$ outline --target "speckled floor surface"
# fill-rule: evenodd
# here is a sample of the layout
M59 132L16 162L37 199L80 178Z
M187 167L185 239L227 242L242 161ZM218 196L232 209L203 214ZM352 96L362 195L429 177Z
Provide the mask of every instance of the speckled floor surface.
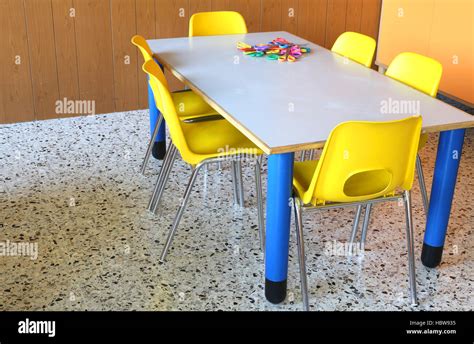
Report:
M158 264L158 257L184 188L184 178L190 176L187 167L180 161L175 166L160 215L154 216L145 210L160 163L153 160L145 177L138 172L146 144L147 116L144 111L0 126L0 242L38 242L39 255L37 261L26 257L0 256L0 310L302 310L293 230L289 266L288 297L284 305L274 306L265 301L263 290L263 258L259 249L253 171L250 166L245 167L246 209L233 206L231 179L228 166L221 171L212 168L199 179L178 233L165 265ZM409 310L403 207L394 205L376 206L368 237L367 250L363 256L350 258L325 254L325 244L334 240L345 242L349 236L354 209L333 210L319 214L308 214L305 219L308 257L310 300L312 310ZM468 130L442 266L434 270L426 269L419 260L425 222L417 182L413 196L416 230L417 279L420 305L416 310L473 310L474 153L474 130ZM437 138L435 134L421 154L429 187L431 183Z

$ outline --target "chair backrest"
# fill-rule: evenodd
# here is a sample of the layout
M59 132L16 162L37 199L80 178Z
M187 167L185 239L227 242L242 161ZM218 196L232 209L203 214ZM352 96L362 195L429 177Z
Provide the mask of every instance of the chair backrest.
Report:
M149 60L149 59L153 59L153 53L151 49L143 36L139 35L132 36L131 43L134 45L139 48L139 49L143 56L145 62Z
M179 119L176 108L169 90L167 84L163 82L161 77L163 73L159 65L152 59L150 59L143 64L142 68L144 72L148 74L149 78L149 82L152 89L157 107L163 115L170 132L170 135L173 143L180 152L183 160L187 161L191 153L187 144L182 127L182 123Z
M336 53L346 57L367 67L371 67L376 47L376 42L373 38L359 33L353 32L345 32L338 37L331 50Z
M146 40L143 36L136 35L132 37L131 42L134 45L139 49L143 56L145 62L150 60L154 62L153 53ZM155 77L159 79L161 83L165 85L166 88L168 88L168 83L166 78L161 68L158 65L158 69L155 73ZM157 105L162 102L159 94L155 94L155 101Z
M414 116L402 120L383 122L344 122L333 129L324 148L309 188L303 198L304 203L339 202L348 202L368 200L391 194L399 189L410 190L413 182L416 158L420 136L422 121L421 116Z
M248 32L245 20L240 13L231 11L217 11L213 12L203 12L194 14L190 19L189 30L189 37L198 36L224 35L233 34L244 34Z
M386 72L386 75L418 90L434 97L437 95L438 90L443 70L442 65L437 61L433 59L416 53L408 52L403 52L396 56L390 64Z

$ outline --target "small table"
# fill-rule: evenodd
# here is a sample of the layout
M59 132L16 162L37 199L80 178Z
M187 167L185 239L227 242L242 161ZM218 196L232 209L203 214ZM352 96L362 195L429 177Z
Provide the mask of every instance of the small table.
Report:
M427 266L438 266L441 258L465 133L464 128L474 127L474 117L436 99L296 36L286 32L251 33L251 34L148 40L157 60L180 80L202 97L230 122L268 155L268 182L266 216L265 280L265 295L271 303L280 303L286 298L286 292L291 211L289 201L292 195L294 152L323 147L332 129L341 122L357 120L384 121L401 119L418 113L423 116L423 132L441 132L421 261ZM251 44L266 43L280 36L297 44L307 44L313 51L295 63L284 63L246 56L236 49L236 43L242 41Z

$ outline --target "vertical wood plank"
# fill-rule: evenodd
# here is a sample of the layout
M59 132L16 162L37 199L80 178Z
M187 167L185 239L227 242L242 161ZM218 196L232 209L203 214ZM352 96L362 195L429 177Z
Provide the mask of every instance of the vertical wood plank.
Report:
M156 4L155 10L156 16L156 34L158 38L167 38L188 36L189 32L189 0L156 0L155 4ZM180 82L170 73L167 70L165 74L168 81L171 92L172 91L183 89L184 85Z
M298 4L298 0L282 0L281 8L282 12L281 19L282 17L282 25L281 30L289 32L293 34L297 34L298 22L299 8Z
M326 32L326 28L327 6L328 0L299 0L299 8L297 34L298 35L321 46L325 46Z
M362 6L363 0L348 0L347 4L346 19L346 31L359 32L360 32L361 22L362 10Z
M155 19L155 0L136 0L136 15L137 33L148 39L152 39L157 38L156 34ZM148 84L146 75L142 69L143 62L142 54L135 47L138 62L137 67L138 80L139 108L144 109L148 107Z
M257 32L261 30L262 9L262 5L261 0L212 0L212 11L221 11L223 10L240 12L245 19L247 26L249 32Z
M135 0L121 0L119 1L111 1L111 19L112 35L114 75L115 105L115 111L124 111L138 108L138 84L137 67L138 61L136 48L130 42L131 37L136 33L136 25Z
M167 38L188 36L189 6L189 0L156 0L156 7L155 11L156 15L156 33L158 38Z
M23 1L13 0L0 1L0 35L3 41L0 51L0 123L9 123L34 120L34 113L32 83L31 78L26 25Z
M52 0L53 20L55 41L56 45L55 50L56 54L59 91L59 96L62 101L65 97L69 100L75 100L79 99L79 85L77 63L77 57L75 33L74 12L70 10L73 9L73 0ZM61 114L61 117L72 116L77 115L74 113Z
M262 0L262 18L261 31L277 31L281 30L282 24L282 18L283 14L282 5L282 0Z
M42 119L55 118L64 114L56 114L56 102L59 98L59 91L56 58L55 43L51 0L25 0L25 14L27 26L28 39L33 89L33 96L35 111L35 119Z
M327 11L326 30L325 47L330 50L339 35L345 32L346 22L347 0L332 0L328 2Z
M372 37L377 40L378 38L379 25L381 8L381 0L363 0L363 3L361 17L361 30L360 28L361 33L368 35Z
M203 12L207 12L212 11L212 0L190 0L190 16L191 16L196 13Z
M96 113L106 113L114 111L114 91L113 58L112 46L110 2L102 0L74 0L74 4L76 12L75 22L76 24L76 37L79 81L80 99L88 101L91 100L95 101L95 109Z

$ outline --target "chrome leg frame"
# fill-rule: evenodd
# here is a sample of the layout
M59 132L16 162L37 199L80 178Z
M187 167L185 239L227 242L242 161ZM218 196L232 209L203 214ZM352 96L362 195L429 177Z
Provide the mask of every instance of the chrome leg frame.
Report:
M360 243L361 245L361 247L365 247L366 240L368 227L370 222L370 217L372 208L372 204L369 203L365 208L365 211L363 225Z
M295 213L296 235L297 242L298 258L300 274L301 290L303 301L303 306L305 311L309 311L308 292L307 284L306 261L304 245L303 229L302 212L301 201L297 197L293 197L293 202Z
M237 168L237 162L233 160L231 163L232 180L233 184L234 198L234 203L235 205L239 205L240 204L239 197L238 185Z
M237 186L239 194L239 205L242 207L244 207L244 188L243 183L242 168L242 164L241 160L238 160L236 163L237 175L238 186Z
M416 167L419 184L425 213L426 217L427 216L429 207L429 198L426 187L421 159L419 155L417 155L416 163Z
M148 145L147 149L141 168L140 173L144 175L152 152L153 146L155 142L160 129L161 124L163 121L163 115L160 113L157 121L151 138Z
M414 232L412 215L411 204L411 196L410 191L405 191L404 198L406 218L406 229L407 245L408 259L409 273L410 295L410 299L413 306L418 305L416 290L416 274L415 270L414 249Z
M260 241L261 248L263 253L265 250L265 224L264 217L263 200L263 196L261 170L261 164L259 160L257 160L255 166L255 180L256 186L257 202L258 218L258 222Z
M203 166L208 163L204 162L192 169L192 173L187 186L176 215L168 235L165 245L160 258L160 262L163 263L169 250L183 214L190 196L193 187L200 170Z
M151 198L148 205L148 209L154 213L157 211L159 202L163 193L166 183L177 155L177 148L172 144L170 148L166 154L164 162L157 179L156 185Z
M362 205L358 205L354 222L350 238L350 247L349 249L351 254L353 251L353 247L354 243L355 243L359 225L362 209L363 206Z
M175 146L172 147L174 147L173 151L173 155L172 155L168 165L167 166L166 170L163 171L164 175L159 189L156 195L155 204L154 202L153 209L153 214L157 214L159 207L159 205L167 183L168 182L169 176L174 164L178 150Z

